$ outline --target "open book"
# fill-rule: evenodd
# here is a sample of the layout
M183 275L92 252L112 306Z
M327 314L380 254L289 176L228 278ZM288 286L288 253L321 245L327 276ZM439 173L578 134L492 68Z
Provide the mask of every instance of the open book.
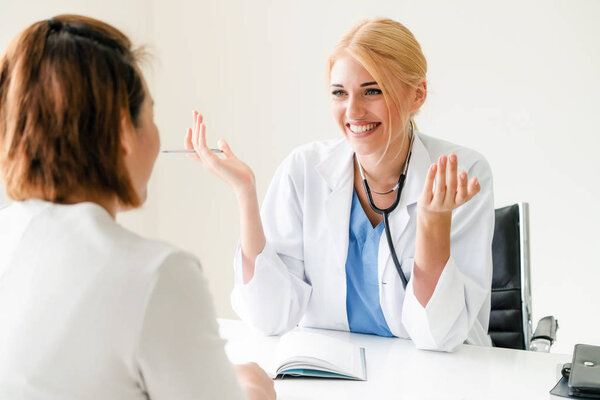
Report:
M278 345L275 360L276 364L275 369L275 376L303 376L360 380L366 380L366 373L365 350L348 342L321 334L301 331L292 331L282 336Z

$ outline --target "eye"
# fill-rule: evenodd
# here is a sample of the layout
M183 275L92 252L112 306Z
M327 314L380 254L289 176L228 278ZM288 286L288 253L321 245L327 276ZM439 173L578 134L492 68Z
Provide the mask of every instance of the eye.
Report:
M340 97L346 94L345 93L343 90L339 89L332 91L332 95L335 97Z
M377 95L382 94L382 91L380 89L370 88L365 90L365 95L371 96L372 95Z

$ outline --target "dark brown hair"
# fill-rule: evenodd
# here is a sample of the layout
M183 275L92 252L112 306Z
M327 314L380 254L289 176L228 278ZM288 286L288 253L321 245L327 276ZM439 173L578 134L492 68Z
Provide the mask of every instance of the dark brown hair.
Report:
M48 20L35 23L26 29L13 40L0 61L0 170L9 198L23 200L33 197L59 203L63 202L73 193L115 194L123 205L138 206L141 202L131 182L125 164L120 138L123 115L136 127L145 94L143 79L139 71L137 51L133 50L129 39L117 29L101 21L77 15L61 15Z

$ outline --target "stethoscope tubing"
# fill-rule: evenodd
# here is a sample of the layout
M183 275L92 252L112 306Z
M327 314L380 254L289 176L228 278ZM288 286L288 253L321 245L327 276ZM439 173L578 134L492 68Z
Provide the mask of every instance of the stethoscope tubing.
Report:
M374 203L369 185L365 176L364 175L358 156L356 156L364 187L371 209L378 214L383 216L385 234L392 259L402 282L404 289L407 287L408 281L401 267L401 264L398 259L393 243L389 225L389 214L395 210L399 203L405 180L408 167L412 153L412 146L414 139L413 127L411 121L410 128L410 132L411 134L409 148L404 170L399 177L398 186L395 199L392 205L385 209L378 208Z
M405 174L401 174L398 183L398 190L393 204L389 207L385 209L381 209L375 206L367 180L363 178L363 184L371 207L373 211L383 216L385 234L391 256L404 288L406 288L408 281L404 273L403 272L394 247L390 230L389 219L389 215L398 206L405 180Z
M398 273L403 285L403 288L406 289L408 282L406 277L401 267L401 263L399 261L394 247L390 230L389 225L388 216L388 212L383 212L384 227L385 231L389 249L390 249L390 253Z

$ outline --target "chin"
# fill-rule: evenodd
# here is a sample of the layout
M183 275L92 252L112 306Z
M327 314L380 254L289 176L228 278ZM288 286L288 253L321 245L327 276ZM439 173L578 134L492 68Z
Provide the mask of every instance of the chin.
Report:
M140 205L141 207L146 201L148 196L147 192L147 188L143 188L145 189L143 190L139 193Z
M377 143L365 143L365 141L357 140L352 139L347 137L347 141L354 151L360 157L364 156L379 155L383 154L385 150L385 143L381 144Z

